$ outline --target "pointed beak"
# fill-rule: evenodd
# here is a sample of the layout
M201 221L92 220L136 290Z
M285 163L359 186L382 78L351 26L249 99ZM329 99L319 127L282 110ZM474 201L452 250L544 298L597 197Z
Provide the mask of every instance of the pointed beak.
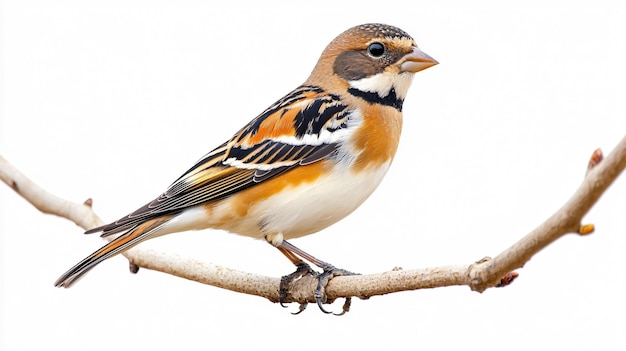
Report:
M435 65L439 63L437 61L416 47L413 47L413 51L402 58L400 62L400 68L401 72L410 72L415 73Z

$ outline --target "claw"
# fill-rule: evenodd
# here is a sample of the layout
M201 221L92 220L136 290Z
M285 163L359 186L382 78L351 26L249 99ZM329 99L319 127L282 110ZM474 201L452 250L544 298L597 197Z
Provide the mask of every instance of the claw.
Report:
M326 314L330 314L331 312L324 309L323 305L327 300L323 291L325 286L331 278L332 272L332 265L330 270L324 269L324 272L319 275L318 280L318 284L314 293L315 298L318 306L321 311Z
M343 306L343 311L340 313L334 313L326 310L322 305L327 302L324 291L326 285L328 284L329 280L336 276L354 275L358 275L358 273L355 273L342 269L335 268L334 266L327 264L322 267L324 271L318 277L318 284L314 294L317 304L320 310L324 313L329 314L333 313L335 315L339 316L343 315L348 312L351 304L351 298L347 297L345 302Z
M345 300L344 304L342 308L342 312L340 313L334 313L334 315L339 316L341 316L350 311L351 303L351 297L346 297Z
M325 303L326 299L321 292L321 288L320 290L321 285L319 282L318 285L314 294L316 301L317 304L319 308L323 313L328 314L333 313L329 311L328 311L323 307L323 303ZM320 281L321 283L321 278Z
M305 310L308 304L308 303L304 302L306 303L301 303L299 306L299 308L298 312L293 312L290 314L294 315L297 315L301 313L301 312ZM287 306L283 306L281 302L281 306L285 307Z
M284 300L286 299L287 295L287 291L288 282L286 281L289 276L283 276L280 283L279 288L278 301L281 307L285 308L289 307L284 304Z

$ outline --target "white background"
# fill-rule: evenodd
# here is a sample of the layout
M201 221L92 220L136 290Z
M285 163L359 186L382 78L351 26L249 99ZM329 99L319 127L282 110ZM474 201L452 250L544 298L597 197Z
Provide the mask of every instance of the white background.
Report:
M2 116L0 120L0 153L46 189L76 202L92 196L98 215L112 221L154 198L203 154L226 139L265 108L305 80L325 45L344 29L366 22L392 23L412 34L424 51L442 63L417 74L404 106L405 125L399 153L386 179L372 197L352 216L316 235L294 241L296 245L340 267L363 273L383 272L397 266L412 268L468 263L502 251L557 210L580 185L591 151L600 146L607 154L626 133L626 10L623 1L565 2L556 7L533 1L515 2L516 8L489 2L384 1L267 3L257 6L233 1L224 5L206 1L161 2L5 1L2 16ZM53 282L61 273L104 243L96 236L86 236L67 220L41 214L5 186L0 184L2 259L2 350L216 349L470 349L545 350L626 349L626 258L626 180L623 174L585 218L598 229L591 237L567 236L531 259L512 286L479 294L462 287L406 292L354 302L352 311L344 317L323 316L314 305L297 317L271 302L145 270L131 276L122 256L104 262L71 290L53 288ZM265 242L209 230L172 235L143 245L247 271L277 277L294 270L288 261Z

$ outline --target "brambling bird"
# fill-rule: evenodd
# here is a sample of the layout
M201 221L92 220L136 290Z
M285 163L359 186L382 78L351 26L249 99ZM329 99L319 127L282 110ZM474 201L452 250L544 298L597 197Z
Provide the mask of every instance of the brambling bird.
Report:
M301 270L308 261L323 269L315 295L320 309L325 299L321 293L323 286L332 275L345 273L290 244L287 240L315 233L344 218L364 202L380 183L389 168L398 146L402 123L402 107L414 73L437 64L435 60L421 51L411 36L399 28L382 24L364 24L349 29L338 36L326 47L308 79L300 86L273 104L236 133L233 137L204 156L154 200L119 220L90 230L85 233L102 233L103 237L117 234L116 238L75 265L55 282L56 287L69 287L96 265L146 240L167 234L195 229L215 228L242 235L265 240L277 248Z

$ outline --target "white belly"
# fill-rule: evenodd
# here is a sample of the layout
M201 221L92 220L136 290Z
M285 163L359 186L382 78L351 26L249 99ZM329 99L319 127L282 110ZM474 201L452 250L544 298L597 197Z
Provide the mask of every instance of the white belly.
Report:
M380 183L390 166L389 162L363 172L355 173L348 167L335 167L336 171L325 176L318 178L312 183L303 183L297 186L286 188L281 192L251 206L243 217L237 216L231 198L222 199L209 212L202 206L188 209L164 225L154 236L188 230L209 228L222 229L237 234L261 239L268 235L282 233L284 239L296 238L317 232L333 224L347 216L362 204L372 193Z
M347 169L339 167L337 171L318 179L312 183L305 183L295 187L287 188L283 191L262 201L250 208L246 216L230 223L222 228L237 234L261 238L268 234L282 233L285 239L300 237L317 232L333 224L347 216L362 204L372 193L380 183L389 168L390 163L386 163L375 169L370 169L356 174ZM233 212L228 201L224 201L213 212L217 215Z

